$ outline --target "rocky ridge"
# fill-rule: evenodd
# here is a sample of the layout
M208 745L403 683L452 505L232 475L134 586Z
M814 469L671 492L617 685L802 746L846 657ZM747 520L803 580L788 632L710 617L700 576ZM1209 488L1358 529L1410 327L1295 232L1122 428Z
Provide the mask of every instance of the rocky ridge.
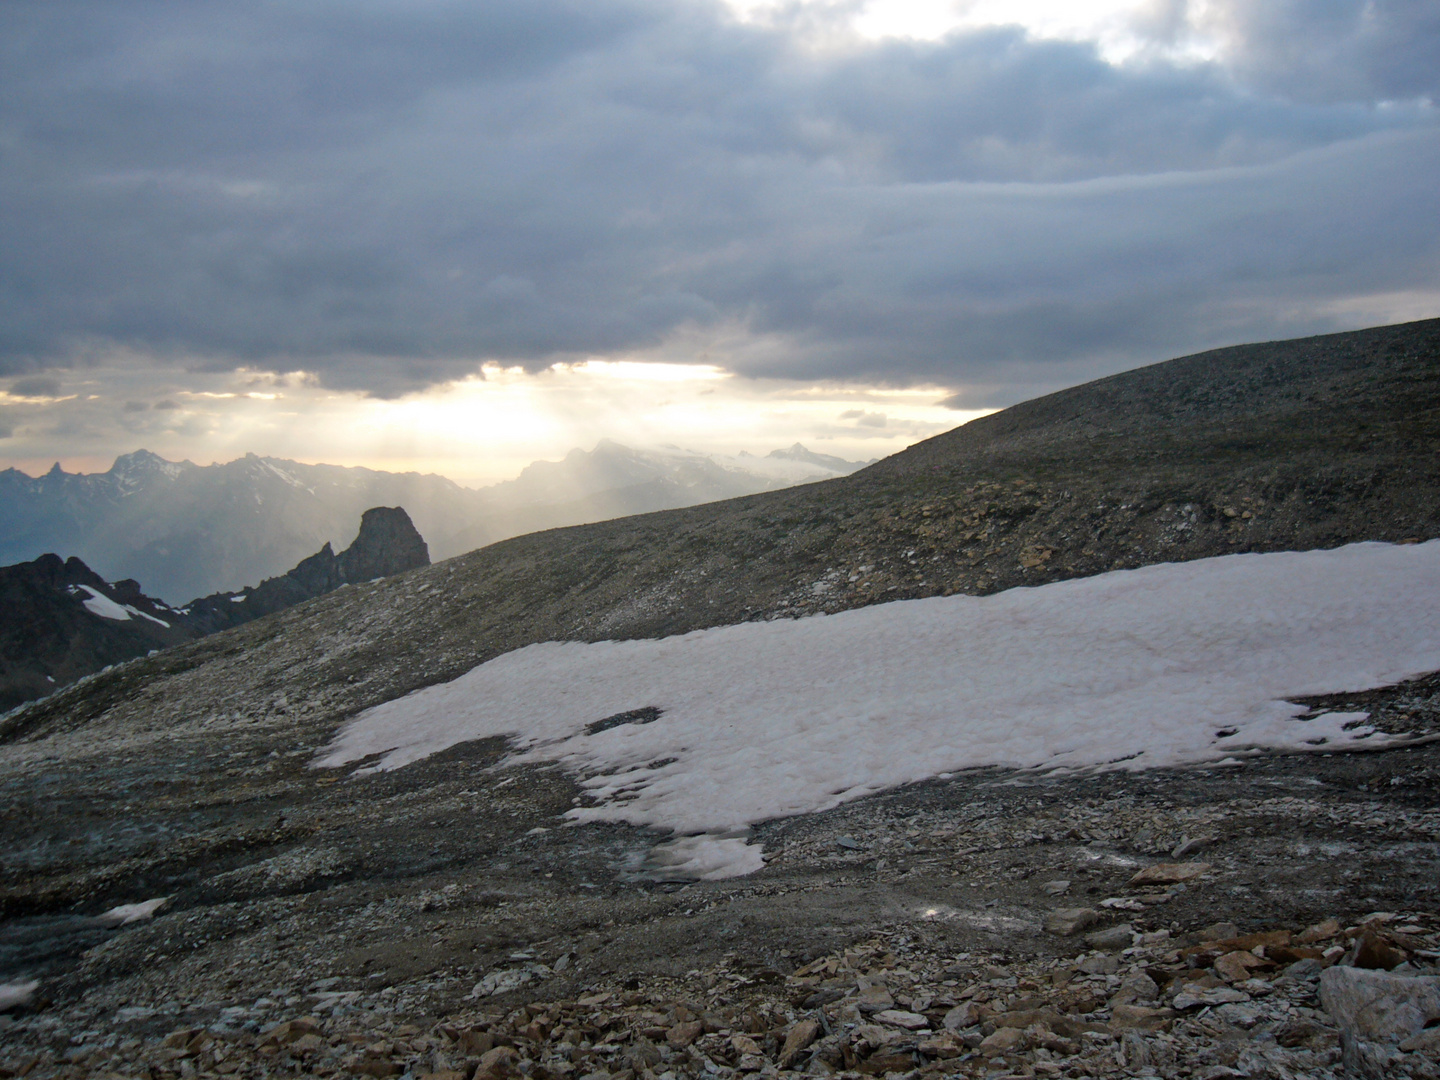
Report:
M106 582L75 556L65 561L50 553L33 562L0 568L0 598L7 612L0 634L0 709L12 708L112 666L268 615L350 584L368 582L430 564L427 547L402 507L365 510L355 542L337 556L328 543L285 575L237 592L214 594L177 609L143 594L137 581Z
M0 625L0 710L9 709L104 668L192 639L185 617L164 604L144 595L136 581L106 582L75 556L63 561L52 553L33 561L0 568L0 608L6 613Z
M355 541L337 556L328 542L317 553L305 559L286 574L236 592L219 593L193 601L184 609L198 636L241 625L329 593L345 585L364 584L431 564L427 545L402 507L377 507L364 511Z

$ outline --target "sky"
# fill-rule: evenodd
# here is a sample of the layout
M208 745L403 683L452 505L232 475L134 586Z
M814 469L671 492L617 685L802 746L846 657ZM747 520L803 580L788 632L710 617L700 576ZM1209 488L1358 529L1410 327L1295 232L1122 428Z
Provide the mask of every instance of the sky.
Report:
M97 469L138 446L203 463L246 453L442 473L470 483L506 479L527 462L598 441L760 453L795 442L858 460L882 455L992 409L1104 374L1223 344L1289 337L1440 315L1440 8L1430 0L1073 0L468 0L356 0L250 4L14 1L0 9L0 467Z

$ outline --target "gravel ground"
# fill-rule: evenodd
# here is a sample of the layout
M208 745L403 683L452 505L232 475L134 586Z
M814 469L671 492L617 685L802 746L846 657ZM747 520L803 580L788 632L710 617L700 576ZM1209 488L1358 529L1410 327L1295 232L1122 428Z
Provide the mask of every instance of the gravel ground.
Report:
M189 1069L249 1076L311 1071L473 1072L479 1056L459 1050L458 1031L491 1030L553 1073L566 1026L620 1033L597 1058L572 1041L573 1075L618 1069L656 1026L674 1027L679 1003L722 1018L705 1042L638 1070L689 1076L742 1067L733 1038L759 1009L763 1070L780 1067L773 1042L815 1010L796 1007L799 991L844 990L825 1010L830 1033L808 1070L865 1070L873 1053L911 1054L912 1068L983 1071L993 1066L1121 1071L1145 1059L1167 1076L1265 1059L1276 1076L1340 1067L1334 1027L1318 1009L1314 976L1243 990L1249 1000L1184 1007L1137 1043L1113 1015L1116 987L1135 971L1184 966L1169 954L1215 922L1233 922L1236 934L1309 927L1331 917L1351 929L1379 911L1389 927L1413 925L1416 971L1432 963L1440 863L1440 744L1440 678L1365 695L1377 717L1408 718L1414 745L1371 753L1256 756L1208 768L1063 776L995 770L958 774L755 830L771 857L763 872L717 883L669 880L647 860L657 836L629 827L561 824L576 788L557 770L508 769L482 774L504 754L497 742L470 745L395 772L338 780L304 768L304 758L230 752L224 767L161 778L161 762L94 744L88 756L68 755L69 778L52 775L54 793L90 784L91 796L9 807L11 835L25 817L31 881L94 895L76 911L19 914L0 933L3 966L41 979L33 1003L3 1016L4 1068L33 1075L189 1075ZM1048 1007L1087 1027L1048 1022L998 1058L982 1018L955 1030L962 1045L926 1051L926 1039L849 1012L874 971L919 1014L972 1001L1002 1012ZM114 900L164 895L171 899L153 919L114 929L93 920ZM1178 854L1208 869L1173 886L1130 887L1135 873ZM1089 908L1097 920L1072 937L1042 929L1055 910ZM553 1020L554 1038L526 1043L511 1012L520 1005ZM293 1053L272 1025L309 1017L315 1038ZM1124 924L1122 947L1100 946L1100 971L1082 970L1098 952L1083 935ZM266 777L266 826L254 828L255 768ZM816 959L853 957L817 979ZM562 1006L604 992L609 1006Z

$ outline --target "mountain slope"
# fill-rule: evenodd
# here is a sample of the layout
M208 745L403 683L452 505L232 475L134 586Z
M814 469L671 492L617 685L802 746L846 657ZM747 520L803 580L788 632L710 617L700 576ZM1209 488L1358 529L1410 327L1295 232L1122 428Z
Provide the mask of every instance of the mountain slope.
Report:
M639 451L603 438L592 451L573 450L558 462L534 462L515 479L477 491L484 507L481 525L444 538L436 548L448 554L466 553L494 540L547 529L717 501L847 475L864 464L812 452L799 444L758 458L747 454L728 456L698 453L671 447Z
M281 574L327 543L341 541L366 509L379 505L407 507L426 534L454 531L456 519L468 526L480 515L473 493L441 477L299 463L250 455L232 462L210 466L168 462L145 450L120 457L106 474L70 475L56 469L37 479L11 469L0 474L0 561L20 560L51 549L77 555L103 577L139 579L150 592L174 603Z
M286 574L236 592L214 594L193 601L184 608L187 623L197 636L213 633L259 619L347 585L369 582L429 565L428 547L402 507L377 507L364 511L356 538L348 548L336 555L328 542L318 552L301 561Z

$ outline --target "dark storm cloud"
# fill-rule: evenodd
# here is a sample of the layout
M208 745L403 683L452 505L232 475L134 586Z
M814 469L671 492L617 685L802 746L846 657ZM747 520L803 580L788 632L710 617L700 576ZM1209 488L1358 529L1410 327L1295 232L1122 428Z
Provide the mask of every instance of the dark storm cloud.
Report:
M53 377L40 375L17 379L10 384L8 392L12 395L22 397L59 397L62 392L62 386L59 380Z
M1440 236L1432 56L1440 36L1429 4L1363 5L1381 16L1361 25L1358 5L1329 4L1310 22L1283 5L1263 21L1239 5L1219 9L1231 64L1110 66L1085 44L1032 41L1015 29L974 32L927 44L892 42L831 53L806 50L782 30L738 25L716 4L670 0L376 3L6 5L0 15L0 372L66 362L109 341L187 366L315 369L328 384L392 394L471 370L479 358L528 363L654 347L680 328L744 326L787 343L748 373L996 383L1007 364L1139 360L1228 340L1329 328L1324 304L1356 295L1436 288ZM1302 64L1302 38L1329 57L1323 79Z

